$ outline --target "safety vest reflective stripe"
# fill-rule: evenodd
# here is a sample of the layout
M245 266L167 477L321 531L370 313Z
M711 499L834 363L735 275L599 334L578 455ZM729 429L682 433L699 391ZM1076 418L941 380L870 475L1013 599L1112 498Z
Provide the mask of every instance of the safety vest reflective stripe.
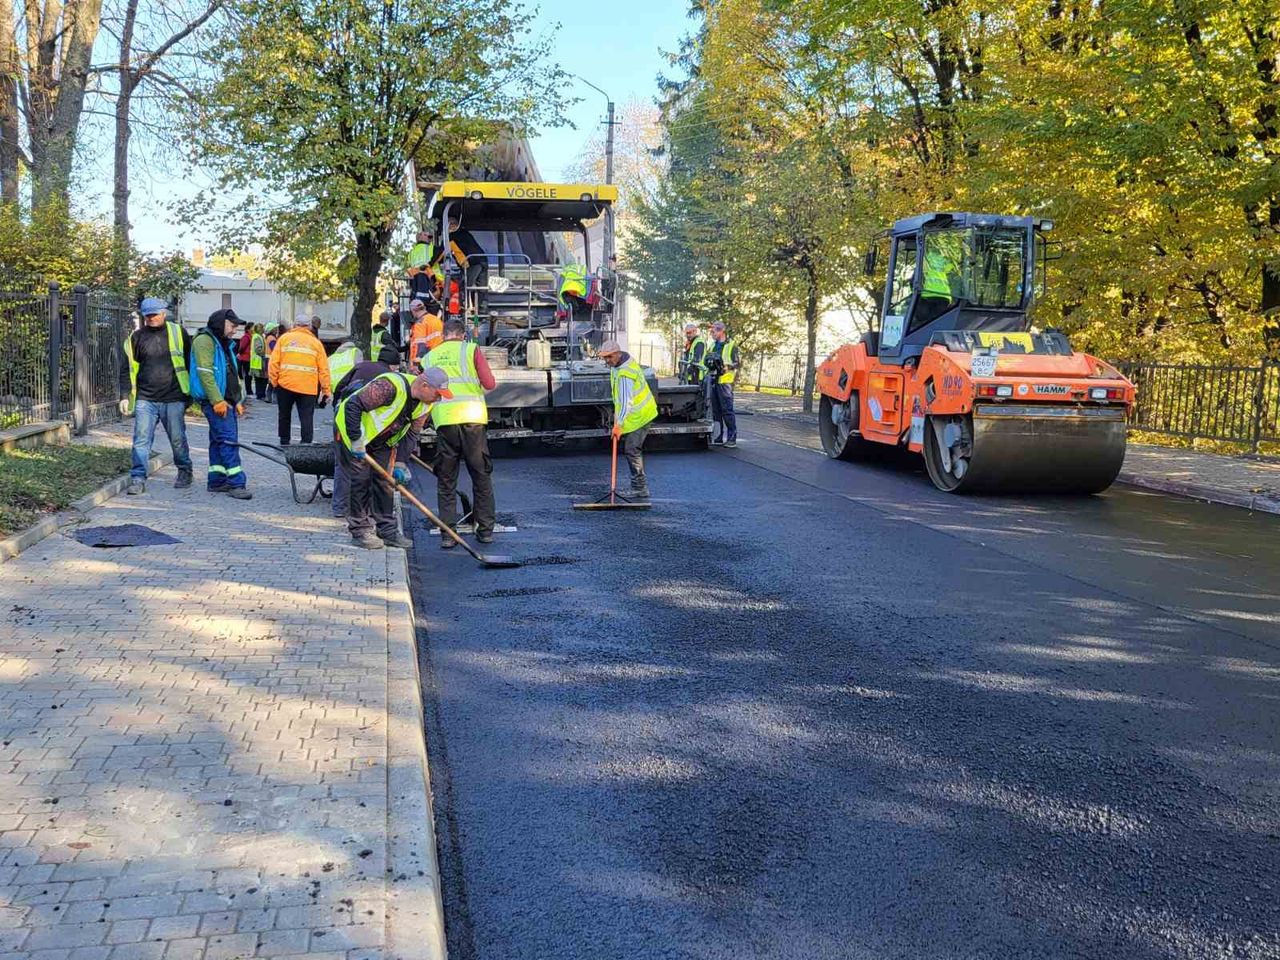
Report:
M305 365L282 363L280 368L283 370L293 370L309 372L314 372L315 368L314 365Z
M448 389L454 394L453 399L441 399L431 406L433 426L437 427L461 424L486 424L488 420L487 408L475 364L476 344L453 340L442 343L428 354L424 367L440 367L449 377Z
M379 374L374 380L390 380L395 387L396 395L390 403L371 411L362 412L360 441L367 445L389 428L404 411L407 404L412 399L409 389L410 377L394 372ZM427 406L419 401L400 429L386 441L386 446L393 447L406 435L413 421L425 415L428 410ZM340 403L336 413L338 433L349 450L353 444L346 427L345 407L359 391Z
M624 379L631 381L630 406L625 417L620 424L622 434L630 433L643 427L656 418L658 414L656 401L648 385L642 369L635 360L628 360L623 364L610 370L612 399L616 418L619 411L619 382Z
M181 391L190 396L190 378L186 363L184 350L182 328L172 321L166 321L166 331L170 356ZM136 404L137 381L141 363L135 358L133 347L133 334L124 341L124 350L129 363L131 389L128 404L129 411L132 412Z
M254 333L251 342L250 369L253 374L261 370L263 366L265 358L259 354L265 344L265 339L262 335Z

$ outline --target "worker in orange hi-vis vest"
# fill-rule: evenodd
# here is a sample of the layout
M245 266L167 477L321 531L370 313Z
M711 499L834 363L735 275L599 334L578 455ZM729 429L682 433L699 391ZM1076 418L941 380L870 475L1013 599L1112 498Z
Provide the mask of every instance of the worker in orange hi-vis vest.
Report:
M437 310L432 312L422 300L414 299L408 306L414 321L410 332L409 343L409 358L412 369L416 372L421 371L427 353L443 341L443 323Z

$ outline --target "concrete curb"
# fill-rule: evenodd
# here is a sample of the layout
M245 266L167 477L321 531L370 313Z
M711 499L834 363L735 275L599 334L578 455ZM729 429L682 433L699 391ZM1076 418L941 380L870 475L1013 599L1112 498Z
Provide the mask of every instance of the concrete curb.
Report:
M387 626L388 660L387 670L388 760L387 853L388 874L385 960L446 960L443 903L424 729L424 713L418 665L414 614L408 584L408 560L406 551L387 550Z
M0 563L9 561L63 528L83 521L91 510L118 495L128 487L129 478L126 474L111 481L94 491L72 502L69 508L49 516L30 527L0 541ZM172 454L166 455L152 455L149 461L149 476L172 462Z
M1208 502L1241 508L1254 512L1260 512L1280 515L1280 500L1262 495L1239 494L1193 483L1138 475L1122 472L1116 482L1131 486Z

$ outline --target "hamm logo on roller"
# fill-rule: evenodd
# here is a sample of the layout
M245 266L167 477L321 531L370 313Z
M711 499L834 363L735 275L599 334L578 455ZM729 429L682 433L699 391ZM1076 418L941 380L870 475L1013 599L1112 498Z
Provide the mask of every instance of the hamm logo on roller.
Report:
M1035 385L1034 388L1035 393L1042 394L1059 395L1068 393L1069 389L1067 385L1048 384L1046 385Z

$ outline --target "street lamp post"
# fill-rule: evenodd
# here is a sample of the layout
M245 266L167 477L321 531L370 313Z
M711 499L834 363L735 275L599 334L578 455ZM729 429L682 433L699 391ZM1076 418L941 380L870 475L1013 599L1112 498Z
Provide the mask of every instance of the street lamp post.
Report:
M613 185L614 165L614 149L615 103L608 93L582 76L572 73L568 74L599 93L606 98L607 106L605 157L606 168L605 181L607 185ZM611 268L614 243L612 217L605 218L603 243L604 264Z

